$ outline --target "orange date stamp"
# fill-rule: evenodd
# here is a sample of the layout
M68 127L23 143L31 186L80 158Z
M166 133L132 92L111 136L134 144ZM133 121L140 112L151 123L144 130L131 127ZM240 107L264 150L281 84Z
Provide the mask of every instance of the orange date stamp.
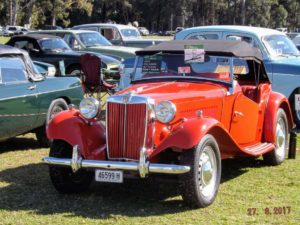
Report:
M267 215L287 215L291 213L292 209L290 206L284 206L280 207L267 207L259 209L257 208L248 208L247 211L247 215L252 216L258 215L262 213L262 214Z

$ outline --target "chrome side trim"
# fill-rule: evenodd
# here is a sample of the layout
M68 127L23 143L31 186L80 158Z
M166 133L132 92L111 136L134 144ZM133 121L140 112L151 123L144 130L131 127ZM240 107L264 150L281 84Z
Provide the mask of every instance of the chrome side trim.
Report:
M17 98L22 98L30 96L34 96L46 94L57 92L69 90L74 89L78 89L76 88L80 87L80 85L77 86L63 89L58 89L50 91L42 92L38 92L31 94L26 95L12 96L14 97L1 98L0 101L9 100Z

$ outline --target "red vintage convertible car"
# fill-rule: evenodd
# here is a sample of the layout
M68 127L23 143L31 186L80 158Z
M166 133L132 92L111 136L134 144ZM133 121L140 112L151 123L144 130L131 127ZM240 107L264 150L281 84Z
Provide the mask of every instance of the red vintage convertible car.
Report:
M72 193L86 190L92 181L111 182L121 183L128 173L133 174L145 179L155 173L178 175L183 198L191 207L206 207L214 201L219 187L221 174L221 160L231 157L258 157L262 155L265 161L272 165L280 165L288 154L289 134L294 125L288 100L282 94L273 92L258 50L244 42L230 41L211 41L188 40L166 42L138 51L135 65L132 86L107 99L106 128L99 120L99 101L93 98L87 98L82 101L79 110L73 109L59 113L52 120L48 127L47 134L53 141L49 156L43 159L50 167L50 176L53 184L58 191L64 193Z

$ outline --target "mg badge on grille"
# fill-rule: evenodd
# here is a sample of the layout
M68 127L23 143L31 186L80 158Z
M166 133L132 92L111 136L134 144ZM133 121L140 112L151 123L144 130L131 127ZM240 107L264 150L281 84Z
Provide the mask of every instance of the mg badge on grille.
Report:
M132 97L132 94L134 93L130 92L128 93L126 93L123 97L122 102L125 104L129 102L131 97Z
M123 95L123 101L122 102L126 104L126 102L127 104L130 98L130 96L129 95L125 95L124 97Z

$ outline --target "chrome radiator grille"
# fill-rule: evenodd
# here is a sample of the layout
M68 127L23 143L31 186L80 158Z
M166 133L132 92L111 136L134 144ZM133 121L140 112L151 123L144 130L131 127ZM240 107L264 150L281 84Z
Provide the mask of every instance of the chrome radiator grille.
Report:
M128 103L124 104L123 103L107 102L107 137L108 153L108 157L112 159L128 159L137 160L139 159L140 151L144 144L147 122L146 115L147 117L147 104L145 103L132 104Z

